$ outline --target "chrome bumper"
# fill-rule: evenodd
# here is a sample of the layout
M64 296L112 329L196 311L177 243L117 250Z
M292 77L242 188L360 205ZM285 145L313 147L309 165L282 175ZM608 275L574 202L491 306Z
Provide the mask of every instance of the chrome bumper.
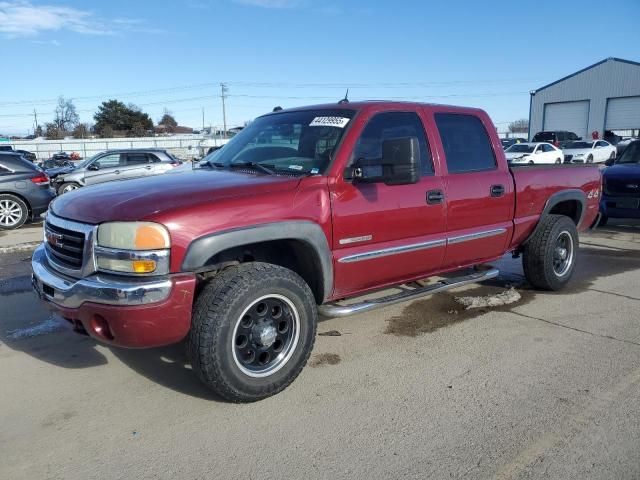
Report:
M120 276L103 274L94 274L86 278L78 279L65 276L52 269L49 265L45 254L44 245L40 245L35 251L32 258L32 284L35 292L40 298L65 308L77 308L86 302L120 306L129 306L144 305L162 301L169 297L173 282L166 276L155 278L146 277L140 278L124 278Z

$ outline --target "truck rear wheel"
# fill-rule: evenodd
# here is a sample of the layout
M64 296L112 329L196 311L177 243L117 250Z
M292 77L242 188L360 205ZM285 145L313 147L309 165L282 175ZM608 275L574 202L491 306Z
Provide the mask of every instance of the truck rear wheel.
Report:
M317 309L313 294L304 280L291 270L271 264L252 262L228 268L206 284L196 300L188 344L188 351L193 369L205 385L227 400L234 402L250 402L260 400L280 392L295 380L306 363L313 347L317 325Z
M569 217L561 215L548 215L542 219L535 233L525 246L523 254L523 265L525 275L530 284L536 288L555 291L561 289L568 283L573 273L577 257L578 245L578 234L575 224Z

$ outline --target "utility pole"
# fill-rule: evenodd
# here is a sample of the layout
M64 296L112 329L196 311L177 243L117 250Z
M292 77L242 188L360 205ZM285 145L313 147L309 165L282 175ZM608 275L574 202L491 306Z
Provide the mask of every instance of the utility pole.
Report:
M205 124L205 110L203 106L202 109L202 128L201 132L204 136Z
M34 109L34 135L37 132L38 128L37 112L35 108Z
M221 89L222 108L223 118L223 138L225 138L226 140L227 132L226 112L225 105L225 100L228 89L225 83L220 83Z

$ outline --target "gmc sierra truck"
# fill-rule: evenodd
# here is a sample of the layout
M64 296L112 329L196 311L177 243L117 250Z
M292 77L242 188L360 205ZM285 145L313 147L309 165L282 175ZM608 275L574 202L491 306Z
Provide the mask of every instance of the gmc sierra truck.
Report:
M284 390L298 375L308 360L314 343L318 315L344 316L495 277L499 271L486 264L507 254L521 255L527 280L538 289L560 290L572 277L578 254L578 233L597 223L601 181L597 166L568 165L509 168L494 126L484 110L408 102L341 103L276 111L256 119L223 148L207 156L195 169L181 167L171 174L89 187L66 194L54 200L45 222L45 242L33 253L33 288L51 308L78 329L107 344L124 347L155 347L185 341L193 370L205 384L227 400L238 402L256 401ZM362 295L408 283L401 293L382 293L372 300ZM437 276L441 280L417 287L416 280Z

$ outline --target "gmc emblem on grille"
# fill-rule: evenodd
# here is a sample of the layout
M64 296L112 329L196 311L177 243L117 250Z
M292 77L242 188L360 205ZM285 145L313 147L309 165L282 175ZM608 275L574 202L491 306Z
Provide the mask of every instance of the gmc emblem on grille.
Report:
M63 237L63 235L59 234L57 234L49 230L45 230L45 236L48 242L49 243L59 248L63 248L64 244L62 241Z

